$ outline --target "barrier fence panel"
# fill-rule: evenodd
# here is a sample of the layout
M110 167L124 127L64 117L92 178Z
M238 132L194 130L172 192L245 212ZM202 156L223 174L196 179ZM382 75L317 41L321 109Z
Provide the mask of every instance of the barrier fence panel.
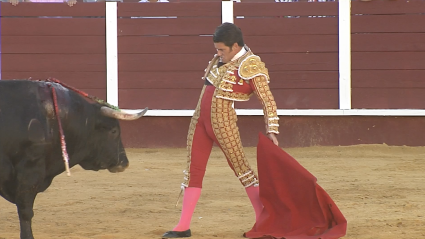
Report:
M35 79L44 79L50 77L54 77L63 82L102 98L106 98L105 47L105 3L77 4L71 8L65 4L37 3L19 3L16 7L8 3L1 3L1 19L2 65L1 70L3 79L25 79L31 77Z
M425 1L391 1L373 2L352 2L352 98L353 108L362 109L425 109L425 84L423 78L425 74L425 26Z
M424 145L425 136L421 133L424 117L425 85L423 79L425 62L425 16L423 12L425 2L420 0L392 1L351 1L351 44L347 45L350 56L349 87L341 85L341 62L340 11L338 2L295 2L277 3L270 1L243 0L233 4L234 23L242 28L247 45L264 60L271 76L271 87L276 99L281 119L280 146L343 145L366 143L386 143L390 145ZM170 0L169 3L117 3L117 21L107 21L105 3L79 3L72 7L63 4L41 3L20 3L15 7L8 3L1 3L1 67L2 79L53 77L104 99L107 91L116 91L120 108L151 108L146 117L139 121L123 122L123 141L127 147L185 147L189 117L195 108L203 82L201 78L208 62L215 53L211 35L222 20L222 2L218 0L195 1L191 0ZM236 103L242 140L245 146L256 146L256 139L251 133L264 130L262 111L258 101L254 97L248 102ZM116 69L107 66L107 49L115 44L117 49ZM349 107L340 108L341 87L349 90ZM117 73L117 86L107 86L107 72ZM115 43L106 37L108 24L115 24Z
M203 83L201 77L206 66L215 53L211 36L215 29L221 22L221 1L214 2L189 2L158 4L118 3L118 10L119 87L119 103L121 108L138 108L141 104L146 105L153 109L173 109L177 110L194 109Z
M271 78L271 87L279 109L338 109L338 15L338 2L300 2L294 3L290 2L284 3L247 3L234 3L235 24L241 27L244 33L246 42L255 53L259 55L266 64ZM252 100L247 102L235 103L236 108L253 109L261 109L259 101Z

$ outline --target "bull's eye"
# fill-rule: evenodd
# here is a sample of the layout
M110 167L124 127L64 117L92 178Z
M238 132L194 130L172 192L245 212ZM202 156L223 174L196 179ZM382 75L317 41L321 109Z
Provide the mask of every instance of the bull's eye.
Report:
M117 128L114 128L110 130L109 133L110 136L108 137L117 138L119 136L119 132Z

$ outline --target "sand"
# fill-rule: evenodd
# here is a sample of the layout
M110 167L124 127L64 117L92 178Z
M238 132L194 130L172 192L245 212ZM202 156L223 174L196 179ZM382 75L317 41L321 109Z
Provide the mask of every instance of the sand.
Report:
M75 239L89 238L94 239L148 239L159 238L164 232L173 228L180 216L181 202L175 207L183 177L183 170L186 164L186 151L182 148L164 148L160 149L126 149L131 165L124 173L113 174L106 171L93 172L84 170L78 166L71 169L72 174L70 178L64 173L56 177L50 187L43 193L38 194L34 207L33 232L36 239L64 238ZM394 238L411 239L425 238L425 147L414 147L378 145L357 145L357 146L290 148L284 149L294 157L308 170L318 178L318 184L322 186L336 203L348 221L348 230L345 239L390 239ZM207 169L203 191L192 221L192 238L242 238L243 232L250 230L254 222L254 213L244 190L229 168L221 151L214 147ZM15 206L0 197L0 239L12 239L19 238L19 224ZM256 148L246 148L246 153L252 165L256 165Z

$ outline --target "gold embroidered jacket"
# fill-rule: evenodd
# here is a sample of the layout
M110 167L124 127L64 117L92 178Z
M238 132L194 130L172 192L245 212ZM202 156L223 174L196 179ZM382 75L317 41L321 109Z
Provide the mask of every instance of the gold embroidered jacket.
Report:
M267 68L258 55L254 55L249 49L244 55L237 59L229 62L220 67L217 67L218 62L218 58L214 57L207 69L210 68L210 70L206 77L209 82L216 87L216 97L233 101L248 101L251 96L255 93L262 104L266 126L266 132L278 134L279 133L278 126L279 128L276 103L268 85L270 81Z

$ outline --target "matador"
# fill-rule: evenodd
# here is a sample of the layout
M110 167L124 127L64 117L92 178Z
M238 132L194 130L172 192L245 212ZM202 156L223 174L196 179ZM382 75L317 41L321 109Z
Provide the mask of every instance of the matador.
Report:
M277 145L278 121L276 103L269 87L270 78L265 63L244 44L241 30L235 24L225 23L216 28L213 40L217 53L208 65L205 75L202 79L205 81L200 97L189 127L187 139L187 167L184 171L184 180L182 184L182 190L184 190L183 205L180 221L174 229L165 233L162 238L191 237L190 223L194 210L201 193L202 183L205 174L207 162L215 142L223 152L229 165L240 182L244 187L258 217L263 207L259 197L259 181L257 175L250 165L245 156L237 124L237 116L233 106L235 101L248 101L253 94L257 96L263 107L266 132L270 139Z

